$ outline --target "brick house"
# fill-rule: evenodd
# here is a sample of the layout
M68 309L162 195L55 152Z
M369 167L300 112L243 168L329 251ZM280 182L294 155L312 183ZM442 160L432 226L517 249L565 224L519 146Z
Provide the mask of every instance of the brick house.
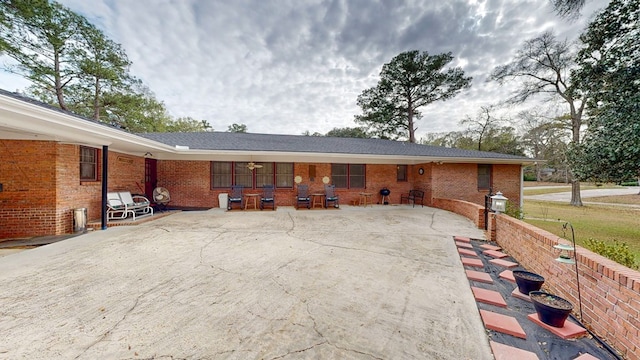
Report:
M313 190L321 190L325 182L335 184L342 204L346 204L364 191L374 193L373 201L379 201L378 191L384 187L391 190L389 202L394 205L400 202L400 195L411 189L419 188L425 191L425 205L432 205L435 199L458 199L481 204L489 190L500 191L515 204L522 204L522 165L533 162L530 158L486 152L471 151L385 140L212 132L131 134L114 127L78 116L7 91L0 90L0 239L63 234L72 232L73 208L87 208L88 219L100 219L104 212L107 191L127 191L146 194L150 197L155 186L163 186L171 192L171 207L209 208L218 206L218 194L228 192L232 184L241 184L252 190L267 184L276 186L276 202L278 206L294 205L297 183L306 184ZM264 166L250 170L250 161Z

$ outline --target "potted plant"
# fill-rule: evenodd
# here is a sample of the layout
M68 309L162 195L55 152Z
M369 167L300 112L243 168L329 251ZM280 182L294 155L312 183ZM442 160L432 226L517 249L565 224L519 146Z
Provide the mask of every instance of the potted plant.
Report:
M540 290L545 280L541 275L535 273L522 270L515 270L512 272L514 277L520 293L527 295L532 291L536 291Z
M566 320L573 308L573 305L567 300L555 295L542 291L531 291L529 295L540 321L548 325L559 328L563 327Z

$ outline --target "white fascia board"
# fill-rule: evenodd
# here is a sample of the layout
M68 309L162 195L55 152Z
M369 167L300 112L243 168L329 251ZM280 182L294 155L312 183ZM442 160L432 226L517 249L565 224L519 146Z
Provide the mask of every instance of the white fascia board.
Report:
M412 165L430 163L468 163L491 164L518 164L533 163L533 160L476 158L452 158L417 156L358 154L331 153L289 152L214 150L204 150L190 149L171 153L161 153L156 157L161 160L183 160L206 161L238 161L271 162L322 163L354 163L377 164L403 164Z
M165 144L123 131L103 124L80 118L75 116L10 97L0 95L0 128L6 128L16 132L25 134L25 138L35 140L40 139L57 141L65 143L73 143L91 146L113 146L116 151L121 148L124 152L167 151L172 151L171 147Z

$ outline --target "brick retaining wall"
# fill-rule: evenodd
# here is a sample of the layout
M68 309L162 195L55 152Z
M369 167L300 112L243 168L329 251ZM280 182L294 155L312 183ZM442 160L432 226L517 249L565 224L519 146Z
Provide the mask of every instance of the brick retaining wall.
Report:
M578 246L577 251L583 323L614 348L618 350L625 359L640 360L640 272L628 268L583 248ZM571 244L567 240L507 215L490 213L488 237L497 242L505 252L514 258L526 269L544 276L545 282L543 289L567 299L574 304L574 315L579 312L575 265L565 264L555 261L560 252L552 247L557 244ZM435 199L434 206L460 214L470 219L480 227L484 227L484 220L480 223L483 207L472 203L447 199ZM557 223L560 228L563 223Z

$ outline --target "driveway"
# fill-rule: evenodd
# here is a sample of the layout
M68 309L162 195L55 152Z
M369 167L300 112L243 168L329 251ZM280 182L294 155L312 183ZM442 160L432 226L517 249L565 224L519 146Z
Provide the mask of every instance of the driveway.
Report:
M344 206L338 210L299 210L283 207L275 211L226 212L220 209L198 212L183 212L137 226L116 227L0 258L0 312L0 357L15 359L322 359L492 359L487 336L453 240L453 235L483 238L483 233L464 217L433 208L382 205L366 208Z
M615 205L622 206L627 206L629 205L622 204L600 203L587 201L590 198L604 196L627 195L634 195L640 193L640 187L634 186L632 187L609 188L599 189L584 189L580 191L581 196L583 203L592 204L605 204L615 206ZM562 192L545 194L524 196L524 199L547 201L570 202L571 198L571 191ZM550 187L539 186L541 187L529 187L525 189L548 188Z

